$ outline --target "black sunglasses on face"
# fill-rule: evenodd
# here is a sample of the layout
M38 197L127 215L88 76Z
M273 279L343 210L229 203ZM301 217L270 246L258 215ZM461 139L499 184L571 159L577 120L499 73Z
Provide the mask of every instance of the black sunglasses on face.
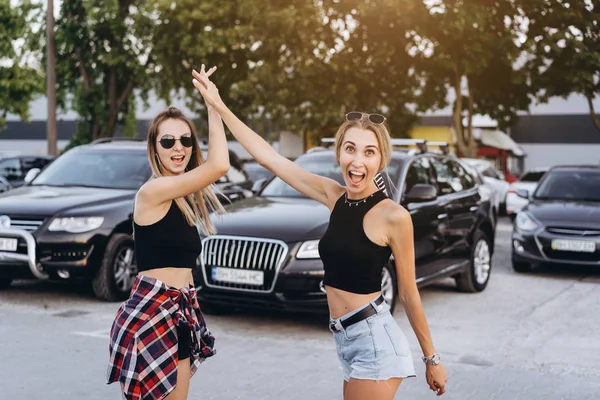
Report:
M172 148L175 144L176 140L179 140L184 147L192 147L193 143L193 139L192 136L183 136L179 139L175 139L172 135L164 135L159 141L159 142L163 148L168 149Z
M386 117L380 114L370 114L359 112L350 112L346 114L346 120L350 122L355 121L359 121L363 119L367 119L374 124L379 125L385 122Z

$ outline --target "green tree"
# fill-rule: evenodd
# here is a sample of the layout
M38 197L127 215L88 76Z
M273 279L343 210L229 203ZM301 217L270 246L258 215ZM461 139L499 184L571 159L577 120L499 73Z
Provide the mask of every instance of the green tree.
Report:
M367 112L378 112L386 115L392 136L399 137L407 136L409 130L416 120L415 109L422 83L419 74L415 69L416 55L407 50L415 45L413 38L407 34L412 28L412 16L415 10L415 2L403 0L378 0L369 2L359 1L323 1L323 9L331 27L337 32L336 42L330 49L326 62L313 72L321 82L310 92L312 108L308 118L316 136L331 135L346 112L355 110ZM423 105L431 99L421 98ZM324 115L318 110L327 110Z
M32 22L40 8L27 0L11 7L10 0L0 0L0 130L5 126L5 119L8 112L17 115L26 122L29 118L29 104L37 95L43 92L43 75L35 65L37 60L31 50L30 44L37 32L32 27Z
M174 5L169 1L158 1L163 23L156 27L155 50L162 68L159 92L161 96L167 98L172 89L189 100L188 107L203 113L203 103L191 84L190 68L199 68L203 62L208 67L215 65L219 68L213 78L219 86L221 95L231 108L255 127L274 130L285 129L300 132L307 126L302 119L305 110L302 106L326 85L327 76L318 74L328 68L323 61L338 34L330 28L324 19L318 3L304 0L233 0L226 2L181 0Z
M57 22L56 42L58 87L59 103L61 107L73 109L80 116L78 132L71 145L82 143L94 139L113 135L119 122L131 119L130 113L135 113L134 99L136 89L141 96L145 96L151 87L156 76L157 67L152 49L153 27L156 22L154 4L140 0L64 0L61 9L61 15Z
M567 2L556 0L525 1L523 8L529 22L526 45L531 55L528 62L534 88L540 101L547 101L550 97L557 96L565 98L574 93L584 95L588 102L590 115L599 131L600 129L600 118L597 114L593 104L594 98L600 95L600 5L599 1L573 0Z
M502 128L515 123L518 110L527 110L529 104L527 74L521 69L516 68L517 59L522 53L518 40L519 24L522 19L520 12L511 1L501 2L479 2L471 0L441 0L424 4L415 17L415 40L423 58L417 67L422 71L426 81L424 92L432 99L438 98L437 106L446 105L441 96L450 89L455 98L453 106L453 126L457 135L457 147L460 154L467 156L475 155L477 146L473 134L472 118L475 114L488 115L497 121Z

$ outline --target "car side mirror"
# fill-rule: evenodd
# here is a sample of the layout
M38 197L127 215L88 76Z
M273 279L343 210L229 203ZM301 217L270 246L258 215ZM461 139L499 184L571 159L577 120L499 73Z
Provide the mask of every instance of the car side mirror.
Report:
M29 170L24 178L24 182L27 183L29 183L39 174L41 170L38 168L33 168Z
M255 194L256 194L262 190L266 184L267 182L267 178L262 178L257 180L256 180L252 186L252 187L251 191Z
M423 202L435 200L437 197L437 188L430 184L415 184L404 197L405 201L409 203L414 202Z
M525 189L518 189L516 192L517 196L518 196L525 199L529 200L529 191Z

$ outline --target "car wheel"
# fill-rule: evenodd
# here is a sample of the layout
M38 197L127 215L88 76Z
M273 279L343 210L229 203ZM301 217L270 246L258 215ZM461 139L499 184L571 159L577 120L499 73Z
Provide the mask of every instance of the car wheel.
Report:
M471 257L468 269L456 277L456 283L459 290L465 292L482 292L488 284L491 273L492 265L492 258L491 247L489 239L483 232L479 230L475 232L473 239L473 245L471 251Z
M115 234L110 239L105 251L101 266L92 281L93 290L96 296L101 299L107 301L116 301L126 299L130 293L138 272L137 266L135 258L134 245L130 235L126 234Z
M393 264L387 263L384 267L382 271L382 276L381 289L382 295L386 302L390 307L390 312L394 312L397 296L397 282L396 275L393 269Z
M5 289L9 287L10 287L11 284L13 279L11 278L0 278L0 289Z
M531 272L532 268L532 264L524 262L520 262L512 261L512 266L514 271L518 272L523 273Z

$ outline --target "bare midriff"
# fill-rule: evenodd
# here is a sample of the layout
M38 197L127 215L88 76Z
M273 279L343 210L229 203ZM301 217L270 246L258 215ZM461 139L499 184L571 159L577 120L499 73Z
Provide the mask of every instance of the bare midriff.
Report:
M141 275L156 279L169 286L179 289L186 288L193 283L192 268L181 268L165 267L163 268L157 268L140 272L138 273Z
M329 286L326 286L327 297L330 315L334 320L352 311L357 309L374 300L382 293L380 292L376 292L368 294L358 294L349 292Z

